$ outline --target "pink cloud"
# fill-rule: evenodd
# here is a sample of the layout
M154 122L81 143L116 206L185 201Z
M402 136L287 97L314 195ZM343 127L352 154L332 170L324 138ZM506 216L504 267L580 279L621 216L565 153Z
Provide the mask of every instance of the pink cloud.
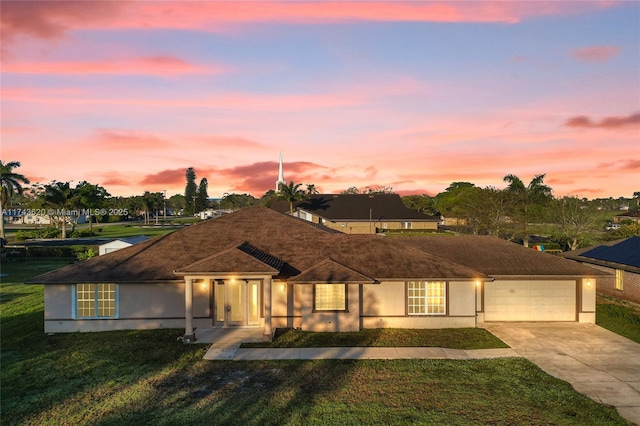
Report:
M146 175L143 179L138 182L138 185L171 185L186 184L186 173L187 167L184 168L163 170L159 172L151 174Z
M335 1L319 2L200 2L196 4L189 2L79 2L56 1L38 2L4 1L3 5L2 22L3 35L11 39L20 33L47 39L59 37L69 30L95 28L101 29L124 28L147 29L180 29L214 31L229 31L231 27L263 22L319 24L324 23L341 23L358 21L413 22L487 22L516 23L532 17L551 15L563 15L613 6L609 2L497 2L493 1L455 2L432 1L428 2L339 2Z
M640 160L624 160L626 161L621 161L621 165L620 168L624 170L640 170Z
M224 177L225 181L233 183L229 191L241 191L261 195L270 189L275 189L275 183L277 179L278 162L258 162L252 164L241 166L218 170L217 173ZM310 162L287 162L284 169L285 177L286 182L292 181L296 183L317 183L315 179L319 170L326 170L326 167Z
M592 128L615 129L621 128L636 127L640 125L640 112L638 113L634 113L627 116L612 116L604 118L598 122L593 120L587 116L577 116L570 118L565 121L565 126L577 128Z
M89 74L145 75L166 76L201 73L223 73L223 67L206 67L193 64L171 55L154 56L126 59L95 61L53 62L13 62L9 61L3 64L3 73L32 74L78 74L82 75Z
M98 131L96 143L101 149L112 150L130 150L135 149L142 150L166 148L172 146L171 142L148 133L136 131L117 131L101 129Z
M116 15L127 7L127 2L103 2L45 1L3 1L1 18L2 38L12 38L20 33L48 39L62 36L71 27L75 25L88 26L113 20Z
M571 53L574 58L580 61L585 62L605 62L613 58L619 53L620 49L618 46L589 46L580 48L573 49Z

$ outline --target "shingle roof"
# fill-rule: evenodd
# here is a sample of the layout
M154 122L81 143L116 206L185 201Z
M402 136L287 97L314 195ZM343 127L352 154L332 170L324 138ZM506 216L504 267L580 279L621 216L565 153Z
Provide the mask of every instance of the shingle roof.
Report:
M30 280L35 283L121 282L140 282L174 280L180 279L174 272L203 272L206 268L213 272L227 272L230 268L248 269L243 272L256 272L271 268L278 271L276 276L287 279L313 267L328 257L344 266L364 275L369 282L371 278L419 278L432 277L452 279L483 278L482 274L460 265L433 257L407 246L398 246L387 238L376 236L352 236L339 233L328 232L308 222L262 207L256 207L243 210L191 226L157 238L45 274Z
M321 261L297 275L288 281L292 283L354 283L375 282L375 279L368 277L329 258Z
M393 237L406 244L453 262L459 263L488 275L496 277L501 276L585 276L608 275L594 268L575 263L551 254L543 253L491 236L474 236L470 235L458 236L435 235L433 236Z
M563 253L564 257L575 260L613 268L629 270L633 272L640 273L640 236L635 236L625 239L589 247L578 250Z
M294 282L343 280L351 282L368 282L390 279L428 279L463 280L485 279L489 275L598 275L599 271L585 266L494 238L465 236L453 237L387 237L372 235L350 235L326 232L308 222L262 207L253 207L200 223L148 241L38 276L29 282L43 284L97 282L149 282L181 280L184 273L263 273Z
M183 274L209 273L246 273L251 274L255 273L268 274L274 274L279 272L279 270L236 247L211 256L178 269L175 273L180 275Z
M377 193L375 194L324 194L314 195L305 200L294 203L294 207L317 215L332 221L367 221L371 220L378 221L390 220L431 221L439 221L438 217L427 215L406 207L398 194L391 194ZM270 207L281 212L289 212L289 204L285 201L274 201Z

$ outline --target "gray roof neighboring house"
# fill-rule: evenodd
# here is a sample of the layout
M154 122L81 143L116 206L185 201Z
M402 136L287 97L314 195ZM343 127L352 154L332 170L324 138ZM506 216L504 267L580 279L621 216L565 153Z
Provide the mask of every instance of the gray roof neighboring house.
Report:
M398 194L374 193L376 194L323 194L313 195L306 199L293 204L294 209L300 209L332 221L367 221L371 220L378 221L418 221L439 222L440 218L436 216L430 216L409 208L404 205L401 198ZM271 203L271 209L285 213L289 211L289 205L287 201L278 200Z

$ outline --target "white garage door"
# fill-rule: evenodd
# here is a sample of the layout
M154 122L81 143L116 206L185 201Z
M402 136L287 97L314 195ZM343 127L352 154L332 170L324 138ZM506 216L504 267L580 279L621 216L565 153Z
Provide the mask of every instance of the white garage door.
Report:
M485 321L576 321L576 281L496 281L485 283L485 290L484 305L485 311Z

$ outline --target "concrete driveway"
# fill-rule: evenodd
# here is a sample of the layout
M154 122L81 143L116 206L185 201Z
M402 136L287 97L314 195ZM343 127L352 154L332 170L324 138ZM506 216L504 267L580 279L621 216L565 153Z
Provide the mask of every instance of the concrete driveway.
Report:
M576 391L585 395L600 403L615 406L622 417L635 424L640 425L640 344L634 342L593 324L567 323L504 323L485 323L484 327L507 344L520 355L530 360L550 375L569 382Z

